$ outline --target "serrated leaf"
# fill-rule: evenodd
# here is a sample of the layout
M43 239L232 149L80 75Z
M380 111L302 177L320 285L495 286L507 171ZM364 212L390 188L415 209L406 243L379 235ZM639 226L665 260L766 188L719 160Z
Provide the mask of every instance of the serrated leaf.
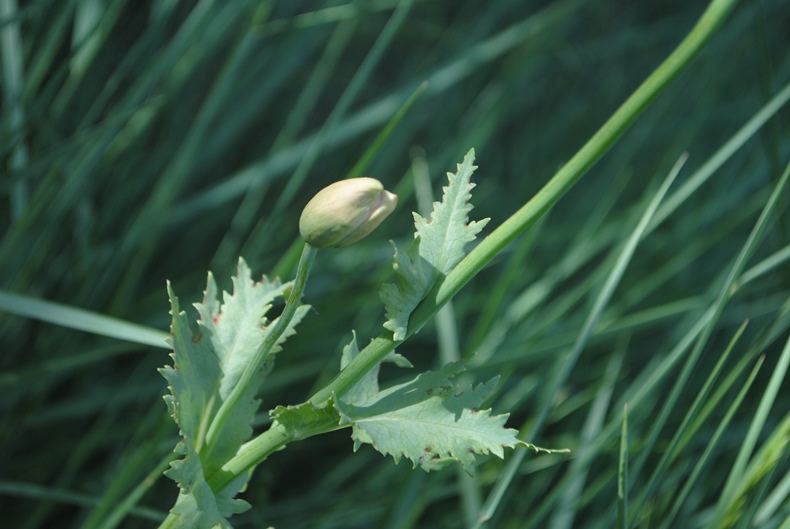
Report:
M240 259L236 277L232 277L233 293L223 292L223 305L218 304L219 298L216 283L211 272L209 275L203 303L194 304L201 317L198 322L201 332L209 338L219 362L223 376L220 382L219 392L220 398L225 399L239 380L248 362L263 339L269 323L265 316L276 298L281 297L290 284L281 285L279 281L269 281L265 276L258 284L251 279L251 271L244 261Z
M369 397L373 397L379 392L378 377L381 363L385 362L389 362L393 363L399 367L408 368L413 367L411 363L403 356L392 351L381 362L377 364L370 370L344 395L344 399L348 402L357 402L364 401ZM359 350L356 340L356 334L352 330L352 340L348 345L344 347L341 358L341 371L359 354Z
M516 438L517 431L503 427L508 415L491 415L491 411L477 409L494 388L498 379L462 390L456 387L451 379L465 368L461 362L449 364L437 371L423 373L410 382L371 395L355 394L355 400L349 400L347 395L335 404L341 416L341 424L351 424L355 451L363 443L369 444L384 455L391 455L397 464L403 456L427 471L441 468L452 462L459 462L467 473L474 474L475 454L493 454L503 458L505 446L511 448L523 443Z
M227 518L232 515L243 512L251 507L246 501L232 498L247 482L247 476L244 476L216 495L205 480L204 473L198 456L192 447L182 441L177 451L185 452L185 458L171 463L171 469L164 474L180 483L184 483L188 486L181 489L171 513L177 517L176 527L180 529L211 529L218 526L224 529L233 529Z
M167 381L171 394L164 397L171 415L178 426L183 439L176 448L180 453L187 454L186 443L197 452L206 422L205 411L214 408L215 393L221 373L218 360L212 349L211 344L200 335L194 336L190 330L186 313L180 310L178 299L168 282L168 290L171 302L172 325L170 343L174 351L171 355L174 361L174 366L166 366L159 371ZM189 490L190 484L194 479L179 479L177 472L170 473L181 488Z
M171 340L173 365L159 369L167 381L171 394L164 397L168 408L179 428L182 439L175 451L184 455L184 459L172 463L167 475L177 482L181 490L175 509L197 526L210 522L227 524L224 518L248 508L247 503L233 498L246 484L249 473L242 476L215 495L206 482L206 477L211 475L238 452L243 443L252 436L251 422L259 405L255 398L260 382L273 366L273 355L310 308L302 305L269 356L259 366L259 383L251 387L239 402L220 433L210 456L202 453L207 430L218 409L228 396L273 325L265 317L275 299L284 295L290 285L268 280L265 276L260 282L252 281L250 268L240 258L237 276L233 278L233 294L223 293L221 304L215 280L209 272L203 303L194 304L200 316L197 335L192 333L186 313L180 310L178 299L168 283L172 317ZM204 518L192 521L191 506L195 506Z
M380 296L385 305L387 320L383 327L393 332L394 340L403 340L406 336L409 316L431 289L439 278L447 274L464 256L464 247L475 238L490 219L469 222L468 216L473 207L470 203L471 189L476 186L470 180L475 170L473 148L458 165L456 174L448 173L449 185L443 188L443 200L435 203L429 221L415 212L415 240L405 252L395 249L393 268L396 274L397 282L382 285Z
M233 294L224 292L222 306L218 302L218 289L210 273L203 303L195 305L201 317L198 322L201 333L211 344L214 352L218 359L221 372L215 408L211 412L211 416L228 397L270 329L272 329L277 319L269 322L266 317L273 301L279 297L284 297L291 284L280 284L279 280L270 281L265 275L259 283L252 280L251 271L244 260L240 258L236 275L233 279ZM297 309L295 316L270 353L262 362L259 373L259 384L251 386L227 421L212 453L212 461L203 462L209 472L217 470L222 464L236 454L240 445L250 438L252 431L250 424L259 406L259 401L254 398L264 377L270 372L273 366L273 355L280 350L283 342L295 333L294 328L309 310L309 306L302 306Z
M380 368L380 362L371 369L345 394L344 398L351 402L364 401L366 398L374 396L379 392L378 379L378 375ZM352 330L352 339L350 343L344 347L341 358L341 372L359 353L359 349L356 340L356 335Z

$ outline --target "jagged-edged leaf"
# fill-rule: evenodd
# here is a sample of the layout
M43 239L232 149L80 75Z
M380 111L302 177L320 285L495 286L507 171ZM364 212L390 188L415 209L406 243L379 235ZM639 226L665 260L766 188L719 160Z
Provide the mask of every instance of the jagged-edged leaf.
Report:
M279 406L270 411L270 416L275 422L275 427L283 429L284 433L293 439L303 439L319 433L323 433L340 427L340 413L329 403L318 408L307 402L294 406ZM372 397L379 392L377 379L380 364L376 364L346 395L346 398L354 402L364 400L365 396ZM343 350L341 361L341 370L359 353L355 334L352 330L352 341ZM401 367L413 367L404 357L393 352L388 355L384 361L390 361Z
M210 272L203 302L195 305L201 317L198 323L203 339L209 341L218 360L221 372L217 389L215 407L210 413L212 418L221 403L225 401L238 382L250 361L277 320L269 322L266 316L274 300L279 297L283 297L290 287L290 283L282 284L277 280L271 281L265 276L258 282L253 281L250 270L244 260L240 258L236 275L233 279L233 293L224 292L222 296L223 303L219 305L219 293L213 277ZM260 384L250 387L226 422L213 450L211 461L204 461L208 471L214 471L235 454L242 443L249 439L252 433L250 423L258 408L260 402L254 398ZM309 306L302 306L297 309L295 316L270 353L259 366L259 384L273 367L273 355L281 349L281 344L295 333L295 327L309 310Z
M350 402L362 401L369 397L373 396L379 392L378 379L378 375L380 368L380 364L376 364L373 368L366 373L343 397ZM341 372L359 353L359 349L356 340L356 335L352 330L352 339L350 343L344 347L341 358Z
M201 317L198 322L201 332L209 338L220 364L223 376L220 382L219 392L220 398L225 399L236 385L250 359L262 341L269 323L266 315L276 297L281 297L290 284L282 285L278 280L270 281L264 276L258 284L252 280L250 268L241 259L238 264L237 275L232 278L233 286L233 293L223 292L221 306L219 302L219 294L213 275L209 274L203 302L194 305Z
M224 518L247 509L248 504L233 497L246 485L248 474L242 476L215 495L205 480L238 452L242 444L251 437L252 431L250 424L259 405L255 397L259 384L273 367L272 353L257 367L259 371L258 384L252 385L239 401L224 426L210 455L203 453L206 432L217 411L228 396L273 325L265 317L276 297L282 297L290 285L268 280L265 276L260 282L253 282L249 266L240 258L232 294L224 293L221 302L214 277L209 273L203 302L195 305L200 316L197 335L191 331L186 313L180 310L179 302L168 282L172 318L171 339L173 365L159 369L167 381L171 394L164 397L171 415L179 427L182 438L175 451L185 457L172 463L167 475L179 484L181 492L174 511L189 522L183 527L210 527L218 523L230 528ZM278 340L274 353L286 338L294 333L294 328L310 307L301 306L288 328ZM192 513L190 505L195 505L199 514Z
M184 459L174 461L165 475L179 482L186 484L186 488L182 487L171 513L177 517L177 523L176 527L186 529L211 529L218 526L224 529L233 529L227 518L245 511L251 507L247 502L233 498L244 486L248 479L247 475L243 476L218 493L214 493L206 481L203 469L198 456L192 447L182 441L176 451L185 453Z
M364 401L366 398L374 396L379 392L378 378L381 362L370 370L344 395L344 399L349 402L355 402ZM341 358L341 371L359 354L359 349L356 340L356 334L352 330L352 339L350 343L344 347ZM386 356L382 362L389 362L393 363L399 367L409 368L413 366L405 357L393 351Z
M394 333L394 340L403 340L406 335L409 316L439 278L447 274L464 256L464 247L475 238L490 219L469 222L471 190L475 185L470 180L475 170L473 148L458 165L456 174L448 173L449 185L443 188L442 202L435 202L429 221L417 213L413 214L416 228L415 240L404 253L395 248L393 268L396 274L396 282L382 285L381 298L385 305L387 321L383 326Z
M474 474L475 454L494 454L503 458L503 448L526 444L516 439L517 431L503 427L508 415L491 415L491 411L477 409L496 386L497 379L463 390L455 386L451 379L465 368L462 362L449 364L434 372L423 373L411 381L374 394L363 392L345 396L335 404L341 416L341 424L351 424L355 450L363 443L370 444L383 455L391 455L397 463L403 456L427 471L440 468L452 462L459 462L467 473Z
M215 408L215 395L221 373L218 360L212 349L210 342L199 335L195 337L189 328L186 312L180 311L179 301L168 282L172 318L170 343L173 348L171 355L174 361L174 366L165 366L159 370L168 383L171 394L163 396L169 411L178 426L183 440L176 446L176 451L186 456L188 452L187 445L195 452L201 442L205 427L206 411ZM184 466L174 462L170 475L182 489L189 489L195 480L191 472L185 474L183 478L177 468ZM194 465L186 467L191 471L195 469Z

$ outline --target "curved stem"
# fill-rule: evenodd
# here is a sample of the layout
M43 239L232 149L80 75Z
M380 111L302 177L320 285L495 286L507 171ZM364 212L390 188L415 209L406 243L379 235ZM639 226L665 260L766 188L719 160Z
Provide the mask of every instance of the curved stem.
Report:
M201 456L209 457L214 448L222 430L243 395L247 393L251 384L255 383L255 377L263 361L270 353L290 324L300 303L309 273L316 254L317 249L305 243L291 291L283 311L248 365L238 383L220 407L211 423L206 436L206 441Z
M407 338L432 318L444 304L448 301L508 244L549 210L623 134L651 102L695 57L735 5L738 0L712 0L707 9L686 37L669 57L653 72L596 133L554 176L537 194L481 242L441 281L432 290L410 316ZM323 405L335 396L343 395L401 342L394 342L392 332L384 332L366 347L326 386L311 397L309 402L316 406ZM287 444L288 438L281 439L275 422L270 430L262 434L249 443L246 450L229 461L223 468L221 476L212 477L212 487L221 488L243 472L256 465L275 449Z
M412 329L419 329L437 313L439 309L515 238L530 226L553 206L619 138L653 100L694 58L734 6L737 0L713 0L694 27L670 56L652 73L595 134L555 175L537 194L474 248L443 280L439 282L410 316L407 338L413 333ZM385 332L368 345L356 358L323 389L318 391L309 401L315 405L325 402L334 394L343 395L366 373L397 346L390 332Z

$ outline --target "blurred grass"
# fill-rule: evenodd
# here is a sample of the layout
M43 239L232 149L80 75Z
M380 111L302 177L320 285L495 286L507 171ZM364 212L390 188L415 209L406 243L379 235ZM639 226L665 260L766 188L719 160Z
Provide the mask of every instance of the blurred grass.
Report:
M292 274L283 253L293 246L300 209L312 193L351 170L422 81L430 83L364 169L400 194L400 208L374 235L354 247L319 254L305 298L316 310L289 344L262 393L263 409L301 401L337 370L340 349L355 328L361 343L379 333L383 317L377 286L391 277L389 238L405 241L412 233L410 211L418 209L412 172L427 171L435 194L470 146L478 153L474 217L490 216L495 227L533 195L685 35L706 4L682 2L451 2L440 0L349 2L54 0L0 1L3 142L0 289L165 331L169 323L164 285L169 278L184 301L199 299L209 267L226 289L239 252L258 273ZM711 309L790 157L787 100L790 95L790 10L783 0L747 0L740 4L702 54L564 200L466 287L453 302L454 327L461 355L476 354L470 374L477 380L503 373L495 411L512 411L509 424L526 433L535 427L541 405L549 405L536 445L572 448L570 456L524 454L486 526L495 527L612 527L616 519L623 406L628 405L628 527L781 527L790 519L787 437L790 400L781 360L790 322L788 189L782 189L761 241L729 286L719 315ZM44 323L11 303L0 316L0 513L8 527L155 527L151 518L170 509L176 495L174 483L157 476L177 439L161 398L166 386L154 369L169 360L163 350ZM485 461L471 485L450 471L425 475L364 449L353 456L347 430L290 446L267 461L243 495L255 508L233 520L236 527L459 527L472 524L469 505L486 498L516 456ZM684 150L690 158L659 208L572 367L555 392L549 389L651 196ZM400 349L421 369L439 362L439 329L429 325ZM96 334L111 334L99 321Z

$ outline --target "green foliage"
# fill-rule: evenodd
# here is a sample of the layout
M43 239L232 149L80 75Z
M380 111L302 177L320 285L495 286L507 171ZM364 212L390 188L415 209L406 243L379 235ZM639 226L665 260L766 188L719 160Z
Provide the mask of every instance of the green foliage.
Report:
M270 417L278 422L272 427L281 429L284 435L293 440L300 440L338 428L339 416L332 406L328 405L317 407L309 403L303 403L295 406L278 406L270 411Z
M154 371L165 363L170 319L162 289L169 278L182 300L199 300L208 269L225 290L242 254L254 270L291 280L300 249L296 226L307 197L339 178L371 175L399 195L399 206L371 237L342 251L320 252L305 297L313 307L258 390L253 431L308 439L272 453L239 495L255 507L230 519L235 527L324 528L609 529L617 524L618 441L628 403L628 527L787 528L790 509L786 379L760 412L790 330L790 224L785 187L742 271L728 276L787 164L790 147L790 39L787 0L739 1L694 61L659 93L636 121L555 205L543 201L541 191L690 31L708 3L679 0L552 2L437 0L190 2L6 0L0 12L2 168L0 174L0 449L0 509L4 525L26 529L152 529L162 522L178 497L176 482L161 475L173 458L190 460L172 452L180 437L161 399L168 383ZM570 457L505 449L505 460L478 455L473 479L458 464L441 472L414 471L367 447L351 454L352 427L310 439L317 432L340 427L332 398L310 417L301 403L331 380L353 327L363 353L388 319L375 296L382 283L393 282L391 238L408 254L412 210L423 212L423 186L439 192L445 175L472 145L480 162L473 214L492 219L466 256L490 252L485 240L529 201L540 218L528 231L495 249L495 256L461 290L450 289L457 266L417 305L398 348L420 371L380 367L384 392L453 357L467 367L454 384L501 379L482 407L511 412L507 425L541 446L571 447ZM603 304L601 293L654 193L683 151L690 155ZM435 299L453 292L442 318L424 318ZM177 507L186 517L195 494L210 493L198 483ZM735 346L729 339L748 321Z
M380 392L378 382L379 365L356 373L357 383L341 396L333 395L333 404L280 406L271 411L272 427L254 443L241 447L252 436L251 424L260 402L256 398L261 381L272 371L274 356L310 307L291 308L300 300L316 250L308 242L305 246L295 282L281 285L266 278L256 284L246 263L240 258L232 294L224 293L221 305L216 284L210 272L203 302L195 305L200 315L198 334L193 334L169 284L172 317L173 366L161 369L172 393L164 398L183 438L175 451L184 456L166 473L181 487L178 499L163 527L230 527L227 517L248 510L249 504L234 497L246 486L254 466L281 445L351 425L355 452L362 443L370 444L385 455L392 455L397 463L403 456L427 471L438 469L457 461L470 476L474 474L475 454L504 456L504 447L531 446L516 439L517 431L503 427L508 415L491 416L491 409L478 409L494 390L498 377L474 388L462 388L451 380L464 370L464 363L452 363L435 372L425 372L411 381ZM464 257L463 248L482 228L486 221L468 223L473 153L469 153L444 191L442 203L436 202L430 224L415 213L416 241L409 257L412 269L417 265L419 277L399 275L407 294L387 299L388 311L408 316L439 275L447 274ZM341 358L341 371L350 372L356 369L351 361L360 354L355 335ZM282 315L270 323L266 317L274 299L290 292ZM382 359L409 368L408 360L392 351ZM252 462L235 472L239 459L249 457ZM254 383L246 385L250 372L257 372ZM416 280L417 290L409 286Z
M484 400L491 395L497 383L498 377L476 387L461 388L452 380L466 369L462 362L446 364L439 371L422 373L412 381L381 390L378 381L379 365L367 372L352 389L341 398L333 399L332 405L317 407L307 403L296 406L278 406L269 414L276 422L274 427L279 428L289 437L296 440L339 428L351 426L355 452L362 444L369 444L384 455L391 455L396 463L403 457L427 471L439 469L457 461L469 475L474 475L475 454L493 454L504 458L503 448L513 448L519 445L545 451L515 438L518 431L503 427L508 415L491 416L490 409L479 410ZM355 338L344 348L341 366L345 366L359 353ZM410 367L409 361L393 352L385 359L402 367Z
M421 374L412 381L379 392L370 399L347 402L341 398L336 405L341 414L341 424L352 424L355 450L363 443L369 444L385 455L391 455L396 463L403 457L427 471L442 468L452 462L459 462L467 473L474 475L475 454L493 453L499 457L504 457L503 447L512 448L519 444L516 430L503 428L508 415L491 416L490 411L477 409L494 388L497 378L475 388L460 389L451 380L463 367L457 364L449 364L438 371Z
M243 488L248 477L239 478L235 484L219 493L215 493L206 481L205 472L198 455L185 437L185 442L177 447L176 452L183 454L185 458L172 463L169 471L165 474L179 483L180 490L174 506L170 511L176 518L175 527L182 529L210 529L218 525L223 529L232 527L226 519L232 515L246 511L250 506L247 502L233 498L237 492Z
M498 377L474 388L460 388L452 379L465 370L462 362L446 364L438 371L420 374L414 380L380 391L377 378L377 369L372 370L335 404L340 414L340 425L351 424L355 452L362 443L369 444L384 455L391 455L396 463L403 457L427 471L440 469L452 462L459 462L468 474L474 475L475 454L493 454L504 458L503 447L512 448L520 444L529 446L516 438L517 430L503 428L508 415L491 416L490 411L478 409L496 386ZM359 353L355 338L344 350L344 364Z
M197 335L191 332L186 312L180 310L178 300L169 284L168 289L171 302L173 365L159 370L168 382L171 394L164 397L171 415L179 427L182 438L175 450L185 458L174 462L167 475L178 483L181 490L172 513L179 517L179 526L208 529L217 524L230 528L226 518L249 508L249 503L234 498L246 485L249 474L241 476L217 494L207 484L207 477L217 472L226 461L237 454L242 444L252 436L251 424L260 402L254 398L264 377L272 370L275 354L287 337L295 333L294 328L310 308L301 305L286 332L277 340L277 345L258 367L258 382L247 391L226 422L214 447L207 453L205 441L206 433L220 406L228 397L276 321L269 322L266 317L273 301L291 287L290 283L283 284L263 278L260 282L253 282L248 265L240 258L232 293L223 293L221 301L213 275L209 274L203 302L195 305L200 316Z
M508 415L491 415L491 409L478 409L494 390L498 376L476 387L461 387L452 380L466 368L463 362L449 363L437 371L422 373L413 380L382 391L378 385L380 361L371 368L356 372L356 383L340 396L333 394L331 400L334 410L328 403L279 406L269 413L274 422L272 429L280 432L289 440L303 439L341 427L351 426L355 452L363 444L369 444L385 455L392 455L396 463L404 456L426 471L439 469L457 461L469 475L474 475L475 454L504 456L504 449L522 445L538 449L516 438L518 431L503 427ZM395 267L401 289L389 283L382 290L389 315L399 313L405 325L411 312L430 289L436 279L452 270L464 256L463 247L472 241L487 221L469 223L474 153L470 150L455 175L448 173L450 184L444 188L443 201L435 203L430 223L415 212L415 241L406 256L408 271L404 271L396 250ZM357 369L352 361L360 354L354 333L351 342L344 348L340 367L344 374ZM411 362L392 350L381 361L411 368Z
M381 288L381 298L385 305L388 320L383 327L393 332L395 340L404 340L408 332L416 332L420 329L407 329L409 316L438 280L449 272L464 256L464 248L485 226L489 219L469 222L468 215L472 208L470 203L471 189L476 186L470 181L474 170L474 148L467 153L455 174L447 173L449 185L443 188L443 200L435 203L429 221L417 213L413 213L416 229L414 241L405 252L395 249L393 268L397 277L397 283L384 284Z

